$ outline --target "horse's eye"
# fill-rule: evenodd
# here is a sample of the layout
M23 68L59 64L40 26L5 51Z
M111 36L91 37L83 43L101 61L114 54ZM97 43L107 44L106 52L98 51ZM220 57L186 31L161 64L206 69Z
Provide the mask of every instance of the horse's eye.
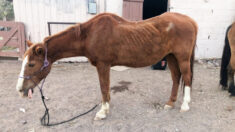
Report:
M29 67L34 67L35 64L28 64Z

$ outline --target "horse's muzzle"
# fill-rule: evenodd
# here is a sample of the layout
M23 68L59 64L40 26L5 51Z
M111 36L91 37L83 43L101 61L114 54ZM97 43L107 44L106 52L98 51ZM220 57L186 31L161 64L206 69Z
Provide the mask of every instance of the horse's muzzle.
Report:
M25 89L19 90L19 93L21 97L28 97L29 93L29 90L31 89L33 95L34 90L33 89L33 88L27 89Z

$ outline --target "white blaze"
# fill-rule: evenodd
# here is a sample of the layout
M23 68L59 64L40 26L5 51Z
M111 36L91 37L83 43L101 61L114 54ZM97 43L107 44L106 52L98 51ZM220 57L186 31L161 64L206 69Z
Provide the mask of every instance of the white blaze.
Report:
M20 78L23 77L24 77L25 68L27 63L28 63L28 56L26 56L23 61L22 64L22 66L21 71L19 76L20 76L18 79L18 81L16 87L17 91L21 90L23 86L24 78Z

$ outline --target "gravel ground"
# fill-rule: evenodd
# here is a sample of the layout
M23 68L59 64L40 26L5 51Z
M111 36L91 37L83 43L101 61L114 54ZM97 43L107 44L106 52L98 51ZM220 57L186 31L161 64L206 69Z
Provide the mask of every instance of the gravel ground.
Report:
M21 61L0 60L0 132L46 132L89 131L96 131L109 132L113 131L140 132L144 131L149 132L153 131L156 132L235 132L235 98L230 96L227 92L220 89L218 85L219 79L219 67L201 63L196 63L194 70L195 71L192 94L192 100L190 104L191 110L184 113L180 113L180 106L182 102L182 89L179 89L179 97L173 110L164 110L163 108L170 95L171 87L172 83L169 68L165 71L153 71L148 67L131 69L121 72L111 71L111 109L107 119L99 121L94 121L93 119L100 106L90 113L71 122L57 126L49 127L41 126L39 119L44 113L44 108L42 104L39 91L36 88L32 99L20 98L15 89L17 78L21 68ZM64 63L54 65L46 81L44 89L45 96L49 98L47 104L50 110L51 122L55 122L67 119L86 111L91 108L96 104L100 104L101 100L101 94L96 69L88 63ZM25 113L19 110L21 108L25 109Z

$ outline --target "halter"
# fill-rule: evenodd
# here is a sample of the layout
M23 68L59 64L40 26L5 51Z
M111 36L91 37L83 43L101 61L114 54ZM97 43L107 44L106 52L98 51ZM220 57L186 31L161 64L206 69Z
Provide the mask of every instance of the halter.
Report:
M49 62L47 58L47 52L48 52L47 48L47 44L46 42L45 51L45 56L43 65L38 72L35 73L31 75L25 76L19 76L19 78L23 78L29 80L31 80L34 84L34 85L38 87L40 91L42 101L45 108L45 112L41 119L40 118L41 124L41 125L46 126L53 126L65 123L73 120L77 118L86 114L87 114L92 111L98 106L97 104L92 108L88 111L72 118L64 121L58 122L60 123L56 123L50 124L49 121L50 118L49 114L49 110L45 102L45 97L43 93L43 89L42 89L44 85L46 77L42 80L41 86L37 86L39 85L37 84L36 83L32 78L34 76L35 76L44 70L49 66Z
M39 71L31 75L25 76L19 76L19 78L23 78L28 80L31 79L32 81L32 77L37 75L37 74L41 72L49 66L49 62L47 58L47 44L46 42L45 54L43 66L41 67ZM44 79L45 81L45 78ZM33 82L34 82L34 81L33 80Z

